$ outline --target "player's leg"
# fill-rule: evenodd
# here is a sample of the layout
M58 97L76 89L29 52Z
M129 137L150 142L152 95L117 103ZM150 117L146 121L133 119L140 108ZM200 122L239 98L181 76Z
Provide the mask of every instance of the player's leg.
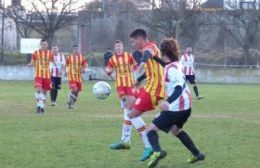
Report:
M188 133L183 130L182 129L183 126L185 122L186 122L190 115L191 110L184 112L178 116L174 117L177 119L176 125L174 125L171 129L171 133L178 138L187 149L191 152L193 156L189 159L188 160L189 163L193 163L202 160L206 159L205 158L204 154L200 152L189 135L188 134Z
M196 97L198 100L203 98L203 96L200 96L199 93L195 78L195 75L189 75L189 78L188 79L191 84L192 84L194 92L196 96Z
M46 78L44 78L43 80L42 78L43 82L42 90L40 98L41 97L40 101L41 99L41 112L44 113L45 111L46 98L47 92L51 90L52 89L51 84L51 80Z
M55 101L55 97L56 91L57 90L56 87L57 86L56 82L56 78L55 77L51 77L52 87L52 88L50 92L51 101L51 105L54 106L56 105Z
M110 147L112 149L116 149L114 150L121 149L130 149L130 141L131 135L132 123L130 119L127 114L127 111L125 110L125 106L127 103L127 97L126 95L121 93L121 95L119 91L118 92L121 102L121 107L123 111L123 120L122 133L121 140L118 142L111 144Z
M72 109L74 108L74 104L76 103L78 96L78 92L77 83L75 82L69 82L70 89L69 98L68 105L68 109Z
M42 105L41 102L42 104L41 99L42 88L40 87L35 87L35 96L37 103L37 113L41 113L41 107Z
M56 102L59 90L61 89L61 77L56 77L55 82L55 86L54 99L54 100L56 106Z
M43 78L36 77L34 82L36 83L34 83L35 89L35 96L37 103L37 111L38 115L40 112L41 114L43 110L42 109L44 108L44 104L45 98L43 94L43 89L44 83Z

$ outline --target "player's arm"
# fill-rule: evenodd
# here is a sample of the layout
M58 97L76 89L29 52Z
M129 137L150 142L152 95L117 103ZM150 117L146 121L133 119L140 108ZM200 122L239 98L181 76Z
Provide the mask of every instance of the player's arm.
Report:
M152 58L162 66L165 67L167 65L162 59L157 56L156 56Z
M114 66L115 67L113 62L111 58L108 60L108 62L105 68L105 72L110 79L113 79L112 74L114 70Z
M84 60L82 61L82 65L81 72L84 73L85 73L88 66L88 63L86 58L84 56Z
M153 57L154 51L153 53L152 49L149 49L145 50L141 59L141 62L138 68L138 71L139 73L143 71L145 63L152 57Z
M27 66L31 67L35 65L36 59L36 53L35 51L32 55L32 57L30 63L27 64Z

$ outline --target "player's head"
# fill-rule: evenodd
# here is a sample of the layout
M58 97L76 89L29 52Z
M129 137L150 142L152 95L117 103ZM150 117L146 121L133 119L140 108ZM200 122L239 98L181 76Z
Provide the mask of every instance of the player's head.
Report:
M114 44L114 49L116 54L118 55L122 55L123 53L124 47L122 41L118 40L116 40Z
M139 29L135 29L130 35L131 40L132 44L132 46L136 49L142 49L145 44L147 40L147 35L145 30L140 28Z
M73 45L73 54L78 54L79 53L79 49L78 45L74 44L76 45Z
M172 38L164 38L161 42L160 47L162 58L164 61L165 62L172 62L177 61L179 60L180 50L179 44L177 40L171 37Z
M186 53L191 54L192 53L192 49L193 48L189 47L186 49Z
M55 55L56 54L59 52L59 49L56 43L55 42L52 46L52 51Z
M41 51L42 50L47 50L48 46L47 40L43 39L41 39L40 44Z

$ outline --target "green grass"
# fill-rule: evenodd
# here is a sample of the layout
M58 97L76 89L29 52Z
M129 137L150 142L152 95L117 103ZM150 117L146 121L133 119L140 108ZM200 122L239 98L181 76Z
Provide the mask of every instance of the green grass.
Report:
M133 129L132 140L132 149L128 151L113 151L109 149L109 144L120 138L121 132L122 116L120 110L120 106L114 88L111 96L107 99L102 101L98 100L92 96L91 89L92 83L85 84L84 89L80 96L79 101L74 111L67 111L66 104L68 89L65 83L58 97L58 106L54 107L47 107L47 111L45 115L40 116L35 114L35 104L33 86L33 82L8 81L0 81L0 168L7 168L82 168L139 168L146 167L146 164L138 161L140 155L143 149L143 145L139 136ZM165 168L172 167L191 168L260 168L260 162L260 86L254 85L199 85L200 92L205 95L205 99L200 101L194 100L193 107L193 114L189 121L185 126L185 130L189 132L199 148L206 153L207 157L205 161L192 165L187 164L186 161L190 154L175 137L161 133L160 132L161 146L168 151L168 157L160 162L158 167ZM144 115L145 120L149 124L157 112L151 112Z

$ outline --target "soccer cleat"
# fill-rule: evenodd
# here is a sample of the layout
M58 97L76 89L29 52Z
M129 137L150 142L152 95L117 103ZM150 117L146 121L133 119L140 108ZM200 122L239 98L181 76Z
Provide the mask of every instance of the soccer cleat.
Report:
M45 113L45 109L43 108L41 108L40 113L44 114Z
M149 168L155 167L159 162L159 160L163 159L167 156L167 152L162 150L163 151L158 152L154 152L151 156L149 161L147 165Z
M41 113L41 109L38 105L37 110L37 114L40 114Z
M52 101L51 104L51 106L56 106L56 102Z
M110 145L110 149L118 150L123 149L130 149L131 148L130 143L126 143L122 141L120 141L116 143Z
M66 103L68 104L68 109L71 110L73 109L73 106L71 102Z
M189 163L194 163L198 161L201 161L205 159L205 155L203 153L199 153L197 156L193 156L189 159L186 161Z
M204 98L204 96L199 96L195 98L197 98L197 100L200 100Z
M149 158L153 153L153 149L151 148L145 148L143 154L140 159L140 161L144 161L148 159L149 159Z

